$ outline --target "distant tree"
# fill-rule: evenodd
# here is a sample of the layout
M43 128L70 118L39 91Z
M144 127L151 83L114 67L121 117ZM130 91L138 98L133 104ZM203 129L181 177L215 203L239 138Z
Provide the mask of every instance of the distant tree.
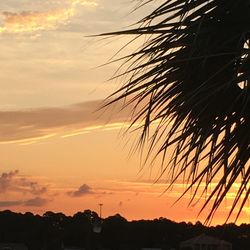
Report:
M28 246L29 250L39 250L44 249L61 250L62 246L56 230L53 225L55 221L59 221L55 218L63 218L63 222L61 225L63 233L63 242L68 245L83 247L88 250L106 248L119 249L128 249L135 250L144 247L160 247L163 249L178 249L180 242L187 240L202 233L231 242L234 250L249 250L250 240L250 225L244 224L238 226L233 223L221 226L211 227L204 226L200 223L193 224L184 222L178 223L163 218L151 220L128 221L118 214L109 217L103 220L103 231L99 234L91 238L93 244L87 244L85 230L88 225L84 219L84 212L80 212L73 216L66 216L60 213L46 212L46 216L33 215L30 213L22 214L9 211L0 211L0 230L1 242L11 242L22 243ZM96 214L91 212L86 214Z
M63 240L62 242L63 236L63 222L65 218L65 215L61 213L56 213L49 211L48 211L43 215L45 226L45 243L46 249L51 250L62 250L62 246Z
M121 248L119 247L126 245L127 231L127 220L119 214L117 214L113 216L110 216L104 220L102 232L101 237L102 245L105 247L111 248L113 250L117 250Z

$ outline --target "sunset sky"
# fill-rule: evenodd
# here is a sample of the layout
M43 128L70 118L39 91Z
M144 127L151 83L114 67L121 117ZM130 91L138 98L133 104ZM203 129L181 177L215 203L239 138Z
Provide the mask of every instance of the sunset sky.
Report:
M174 201L179 197L185 187L181 182L177 183L171 191L165 192L167 180L163 178L160 182L153 184L158 175L157 163L151 169L148 165L140 172L140 159L137 153L130 155L130 149L136 139L134 133L122 134L127 129L131 110L120 110L122 103L104 111L98 111L104 99L121 85L123 79L108 81L118 68L119 62L100 67L111 59L115 54L130 38L101 39L87 36L125 28L137 21L158 4L153 3L134 13L130 13L135 4L128 0L8 0L0 2L0 82L1 86L0 99L0 150L1 154L0 167L0 210L9 209L22 212L28 211L41 214L49 210L70 214L87 209L98 211L98 204L103 203L103 216L105 217L119 213L128 219L150 219L164 217L177 221L202 221L206 214L197 218L200 205L187 207L190 195L185 196L180 202L173 206ZM213 223L222 223L230 207L230 200L235 194L230 193L218 213ZM239 222L249 222L250 208L245 207ZM136 49L139 42L124 48L120 56Z

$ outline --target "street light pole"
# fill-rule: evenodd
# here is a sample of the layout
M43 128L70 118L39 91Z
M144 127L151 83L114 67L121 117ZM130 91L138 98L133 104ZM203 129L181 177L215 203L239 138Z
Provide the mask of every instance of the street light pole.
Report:
M99 217L102 218L102 208L103 204L101 202L99 205L100 209L99 207Z

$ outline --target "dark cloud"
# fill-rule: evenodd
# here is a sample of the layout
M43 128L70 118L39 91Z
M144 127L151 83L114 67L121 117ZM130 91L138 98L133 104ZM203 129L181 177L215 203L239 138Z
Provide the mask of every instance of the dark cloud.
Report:
M93 193L92 188L85 184L83 184L83 185L79 187L76 191L72 191L68 192L68 195L72 197L81 197L89 194L93 194L94 192Z
M18 170L14 170L16 171L12 171L8 173L2 173L2 175L0 177L0 193L6 192L12 184L13 178L14 177L18 174Z
M48 204L50 201L50 200L38 197L35 197L35 198L24 201L23 204L24 206L37 207L41 207Z
M15 206L19 206L36 207L41 207L48 204L50 201L50 200L38 197L33 198L28 200L24 200L6 201L1 201L0 199L0 207L6 207L6 208Z
M37 183L37 182L29 180L26 178L22 178L18 180L18 184L21 185L19 186L25 189L22 191L30 193L34 195L41 195L47 193L47 191L48 191L46 186L42 186Z
M109 192L103 191L105 192L101 192L100 194L105 195L113 195L114 193L110 191Z
M9 207L21 205L23 204L23 201L18 200L16 201L0 201L0 207Z
M38 195L46 194L48 191L47 187L38 183L35 181L26 177L21 177L18 170L14 170L16 171L11 171L7 173L3 173L0 177L0 194L9 191L25 194L27 193L30 194L37 196Z

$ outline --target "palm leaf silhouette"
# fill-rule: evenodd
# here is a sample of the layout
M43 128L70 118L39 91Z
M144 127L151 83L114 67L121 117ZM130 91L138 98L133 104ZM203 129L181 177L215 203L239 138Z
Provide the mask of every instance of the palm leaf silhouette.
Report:
M161 173L169 172L173 184L181 176L185 175L185 179L189 185L187 190L193 189L193 200L201 188L203 193L207 192L209 184L216 183L215 187L208 195L202 209L211 204L211 209L206 221L211 220L221 203L236 181L240 181L228 218L237 207L236 220L246 204L250 190L248 183L250 178L249 158L250 148L250 105L249 84L250 70L249 49L250 27L250 0L165 0L154 11L139 22L137 28L102 35L135 35L139 37L145 35L149 37L141 48L123 59L125 65L129 64L128 68L120 75L129 75L129 80L116 92L112 95L109 104L124 98L135 101L139 104L147 100L146 104L134 117L132 122L143 120L143 127L139 144L149 143L149 154L157 147L157 156L162 156L164 166ZM166 159L166 154L169 150L170 146L175 148L174 153L170 160ZM157 128L149 138L149 131L155 121L159 122ZM152 1L141 1L141 6Z

